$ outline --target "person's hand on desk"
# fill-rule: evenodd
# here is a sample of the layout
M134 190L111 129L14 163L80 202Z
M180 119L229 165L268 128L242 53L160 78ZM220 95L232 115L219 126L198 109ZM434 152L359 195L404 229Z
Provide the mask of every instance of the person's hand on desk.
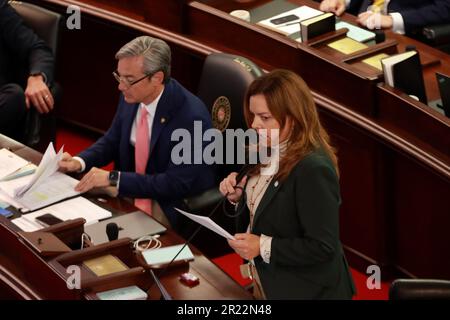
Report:
M376 29L391 29L393 26L393 19L391 15L384 15L382 14L369 11L367 11L358 15L358 19L357 20L359 24L371 30Z
M342 15L346 9L345 0L323 0L320 4L320 10L326 12L331 12L338 16Z
M72 157L69 153L65 152L62 157L61 161L59 163L59 170L62 172L80 172L82 168L82 166L80 162Z
M240 181L239 185L236 186L236 178L238 174L236 172L232 172L220 183L219 188L219 189L223 196L227 195L227 199L231 202L234 203L238 202L241 197L243 192L243 188L246 184L247 176L243 176L245 177Z
M81 181L75 186L75 190L82 193L86 192L94 188L104 188L110 186L109 175L109 171L108 171L94 167L81 179Z
M37 109L39 113L46 113L50 112L53 108L54 104L54 100L52 95L48 87L45 83L42 75L32 75L28 77L27 86L25 92L25 100L28 110L31 106L31 104Z
M249 233L243 233L239 234L235 234L234 236L236 240L227 240L230 247L234 249L237 254L246 260L250 260L260 255L260 237L256 235Z

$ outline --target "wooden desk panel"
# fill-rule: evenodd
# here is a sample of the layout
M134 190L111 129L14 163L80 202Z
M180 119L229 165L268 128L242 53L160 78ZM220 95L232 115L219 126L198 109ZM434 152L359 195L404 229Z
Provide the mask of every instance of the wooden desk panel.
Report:
M45 259L32 250L15 232L21 230L5 218L0 215L0 298L13 293L15 294L9 298L30 299L80 299L85 298L79 290L67 290L66 280L69 275L49 258ZM251 294L244 289L203 255L197 248L190 244L191 249L196 259L181 269L179 268L170 269L162 275L161 280L174 299L252 299ZM99 205L110 211L115 215L127 213L137 209L129 203L122 199L103 197L109 200L107 204L94 201ZM193 288L188 288L179 282L178 278L181 272L191 271L200 278L200 284ZM184 240L173 231L169 229L160 238L164 246L184 243ZM19 149L16 153L24 158L38 164L43 155L25 146L25 148ZM0 135L0 145L10 141L7 137ZM156 286L152 291L157 291ZM156 274L160 274L157 269Z
M13 152L14 152L17 150L25 147L26 146L8 137L1 134L0 135L0 149L5 148Z

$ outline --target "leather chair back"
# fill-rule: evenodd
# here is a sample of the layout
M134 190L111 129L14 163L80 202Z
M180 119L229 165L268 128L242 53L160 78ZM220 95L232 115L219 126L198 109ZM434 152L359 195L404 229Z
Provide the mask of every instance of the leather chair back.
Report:
M430 300L434 299L445 300L450 300L450 281L446 280L426 279L397 279L391 284L389 292L389 300Z
M39 37L45 41L52 50L55 56L58 45L59 28L61 19L61 15L57 13L35 5L28 3L12 1L11 5L23 19L25 24L35 32Z
M243 111L243 102L246 90L253 80L262 75L263 71L255 64L249 60L243 57L235 55L222 53L213 53L206 58L200 79L198 94L199 98L205 103L211 114L214 127L221 130L230 129L247 129L244 118ZM221 165L218 169L218 179L221 180L230 172L239 170L241 165ZM226 154L224 147L224 159Z
M57 13L38 6L33 4L21 2L11 1L11 5L21 17L26 25L34 31L51 49L56 60L58 46L59 34L61 19L61 15ZM35 108L31 108L27 115L24 137L23 142L29 146L43 152L50 141L55 140L56 132L56 120L54 112L44 115L40 115ZM61 88L58 84L54 83L50 89L54 97L55 105L59 102L61 94Z

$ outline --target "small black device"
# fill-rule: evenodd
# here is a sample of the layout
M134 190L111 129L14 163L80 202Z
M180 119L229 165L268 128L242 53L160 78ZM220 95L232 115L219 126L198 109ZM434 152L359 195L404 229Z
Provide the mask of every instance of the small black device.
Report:
M301 19L299 17L293 14L292 14L290 15L289 15L277 18L270 20L270 22L276 25L278 25L293 21Z
M37 222L38 222L44 226L46 227L59 223L63 222L64 221L60 219L53 215L49 213L48 213L41 216L35 218Z
M109 174L108 180L109 179L110 186L117 186L119 177L119 172L115 170L111 171Z
M108 223L106 226L106 233L109 241L117 240L118 239L119 231L119 226L115 223Z

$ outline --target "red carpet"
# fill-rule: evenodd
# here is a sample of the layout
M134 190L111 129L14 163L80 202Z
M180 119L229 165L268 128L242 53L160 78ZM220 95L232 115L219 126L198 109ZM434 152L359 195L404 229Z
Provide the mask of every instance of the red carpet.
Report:
M59 128L57 133L56 144L58 150L64 144L64 150L73 155L75 155L91 145L95 140L82 134L70 129ZM353 298L356 300L387 300L388 298L389 282L383 282L380 289L369 290L366 285L367 276L351 268L352 273L357 289L357 295ZM213 259L214 264L215 263L242 286L250 285L250 280L241 278L239 267L242 263L243 260L236 254L230 254ZM108 170L112 170L112 163L106 167Z
M71 129L63 128L59 127L57 131L56 140L56 150L59 150L64 144L64 151L68 152L72 155L76 155L94 143L95 139L82 134L76 131ZM113 165L112 163L105 167L103 167L107 170L113 170Z
M357 294L354 298L354 300L388 300L389 282L382 282L381 289L375 289L371 290L367 288L366 284L367 276L353 269L351 269L354 281L357 288ZM246 286L250 284L250 281L241 277L239 267L244 261L236 254L232 253L224 256L213 259L213 262L219 266L223 270L234 279L242 286Z

